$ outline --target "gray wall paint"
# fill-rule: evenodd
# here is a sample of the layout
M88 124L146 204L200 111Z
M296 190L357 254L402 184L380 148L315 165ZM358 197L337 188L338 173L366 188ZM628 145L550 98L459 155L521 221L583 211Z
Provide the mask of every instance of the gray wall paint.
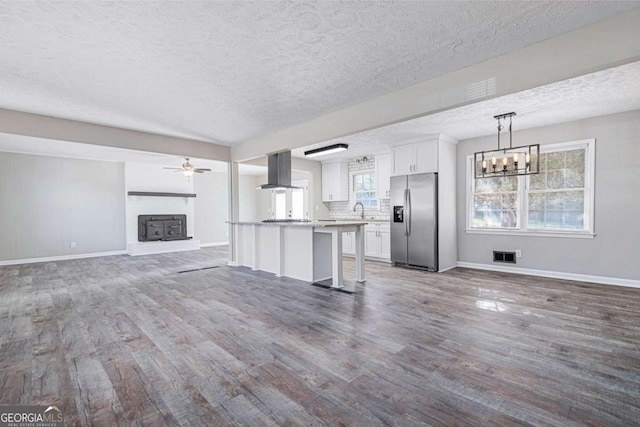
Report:
M248 221L250 222L259 220L259 205L258 192L263 192L267 190L257 190L256 187L261 184L265 183L264 178L265 177L249 175L239 175L238 183L239 203L239 221Z
M0 108L0 132L4 133L59 140L106 146L191 157L226 161L230 161L230 148L211 142L194 140L125 129L114 127L10 110Z
M18 154L0 153L0 261L125 250L125 204L124 165L120 163ZM76 242L76 248L70 248L70 242Z
M321 219L328 219L330 216L328 205L322 202L322 167L321 162L317 161L297 158L292 158L292 179L308 179L309 183L309 212L310 218L314 220ZM267 166L267 157L262 157L245 162L254 165ZM309 174L303 178L297 178L296 172L304 172ZM266 183L266 175L257 184L257 185ZM265 219L260 215L263 215L261 211L256 214L260 219ZM265 204L258 201L259 205L266 206ZM259 200L265 200L261 196ZM241 213L243 208L240 208Z
M201 240L201 244L228 242L228 227L227 223L229 210L228 205L229 196L228 177L228 173L210 172L211 173L197 174L194 179L194 190L197 195L194 208L195 232L194 238Z
M514 145L524 145L535 143L545 144L595 138L596 142L595 211L595 239L587 239L480 235L466 233L466 156L482 149L496 149L496 135L460 141L457 149L458 261L486 264L492 264L492 251L521 249L524 255L517 260L516 267L629 279L640 279L640 230L637 225L640 215L640 110L532 129L514 133Z

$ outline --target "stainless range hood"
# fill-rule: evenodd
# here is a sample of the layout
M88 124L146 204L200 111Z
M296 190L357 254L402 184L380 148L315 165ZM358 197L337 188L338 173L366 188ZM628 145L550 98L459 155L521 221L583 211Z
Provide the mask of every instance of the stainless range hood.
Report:
M268 183L258 186L257 189L277 189L298 188L291 185L291 151L286 151L268 155Z

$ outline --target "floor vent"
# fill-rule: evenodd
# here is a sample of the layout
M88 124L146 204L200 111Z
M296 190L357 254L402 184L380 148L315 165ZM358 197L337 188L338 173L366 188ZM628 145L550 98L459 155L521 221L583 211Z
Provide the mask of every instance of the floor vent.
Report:
M516 262L516 254L515 252L493 251L493 262L506 263L511 263L515 264Z
M210 266L212 267L207 267L195 269L186 270L177 272L178 274L185 273L193 272L198 271L210 269L219 268L219 266Z

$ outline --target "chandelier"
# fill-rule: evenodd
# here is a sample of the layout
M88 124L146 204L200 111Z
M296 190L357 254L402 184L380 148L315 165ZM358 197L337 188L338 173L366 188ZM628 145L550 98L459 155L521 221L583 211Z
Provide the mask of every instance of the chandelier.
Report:
M498 122L498 147L496 150L484 151L474 153L474 175L475 179L491 178L496 177L521 176L539 174L540 170L540 144L535 144L524 146L513 147L512 142L512 117L517 114L514 112L493 116ZM509 118L509 148L501 148L500 143L500 136L503 129L502 120Z

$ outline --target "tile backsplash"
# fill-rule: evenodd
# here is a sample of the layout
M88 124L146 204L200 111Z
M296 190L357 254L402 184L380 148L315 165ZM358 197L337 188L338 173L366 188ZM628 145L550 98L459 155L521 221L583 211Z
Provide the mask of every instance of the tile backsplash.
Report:
M357 212L353 212L353 206L355 202L353 199L353 174L362 171L374 171L375 178L375 158L372 156L366 156L366 158L360 158L351 160L348 165L349 177L349 196L350 200L347 202L325 202L329 205L330 218L345 219L360 219L360 207L358 207ZM390 204L389 199L383 199L378 201L379 207L376 209L365 208L365 218L370 218L382 220L390 220Z

